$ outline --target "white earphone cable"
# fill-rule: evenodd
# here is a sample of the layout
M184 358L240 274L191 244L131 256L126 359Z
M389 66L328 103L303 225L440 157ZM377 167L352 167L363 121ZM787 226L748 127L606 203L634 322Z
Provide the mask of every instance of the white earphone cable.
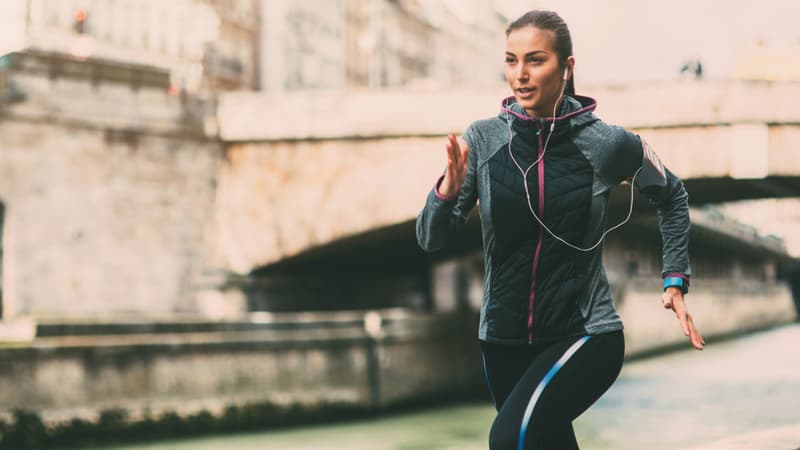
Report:
M587 248L583 248L575 245L569 242L557 235L547 227L534 211L531 201L529 189L527 181L527 175L531 169L543 159L555 127L556 115L556 110L559 103L563 98L566 85L566 79L560 94L554 106L552 121L549 132L544 144L541 155L524 171L514 156L512 150L513 133L511 127L511 118L508 111L508 103L505 108L509 138L508 149L509 155L523 177L523 185L525 189L527 204L532 215L541 227L549 233L554 238L572 248L579 251L588 252L593 250L602 243L605 238L610 232L619 228L629 221L632 215L634 199L634 190L635 180L642 168L637 169L630 182L631 186L629 210L625 219L618 224L606 230L595 244Z

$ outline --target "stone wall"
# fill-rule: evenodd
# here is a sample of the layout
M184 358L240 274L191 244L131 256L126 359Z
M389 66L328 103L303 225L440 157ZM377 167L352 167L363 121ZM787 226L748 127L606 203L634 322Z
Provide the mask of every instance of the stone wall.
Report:
M111 412L129 422L205 417L209 420L228 420L232 411L256 408L255 424L281 423L276 414L301 407L307 416L333 418L338 410L373 411L415 402L427 402L466 397L488 399L483 383L476 313L467 311L433 314L413 314L400 309L366 312L255 314L248 321L105 324L40 325L39 336L34 342L0 349L0 422L13 423L14 410L34 412L49 427L69 426L76 419L96 424ZM797 317L784 285L756 285L704 286L694 291L688 302L710 349L724 337L789 323ZM663 310L649 280L633 279L628 284L618 308L626 325L627 356L634 357L670 348L690 348L672 312Z
M3 232L2 318L25 317L98 317L136 315L157 316L196 311L193 292L203 270L205 234L209 223L222 153L220 142L206 138L184 101L167 93L166 87L143 82L152 78L154 83L167 75L145 69L82 63L52 56L27 56L16 61L6 81L25 94L22 100L0 106L0 200L5 208ZM122 81L111 76L127 75Z
M112 314L170 314L194 309L189 301L193 278L199 270L204 229L213 199L220 147L216 144L184 137L151 135L145 131L123 131L69 127L56 124L29 123L22 121L0 121L0 134L3 140L0 155L0 197L6 207L4 249L4 315L69 316L100 316Z
M474 316L412 314L395 309L375 313L282 314L267 318L255 315L251 322L230 323L161 324L160 332L138 334L136 324L118 325L111 336L108 325L92 325L57 331L61 336L41 337L28 346L0 349L0 415L7 416L16 408L35 411L50 424L71 419L97 420L101 411L122 410L133 420L149 416L155 418L171 412L184 416L205 412L219 417L228 407L259 404L312 406L345 405L368 409L386 407L408 401L474 392L481 387L481 371L477 342L472 333L476 326Z

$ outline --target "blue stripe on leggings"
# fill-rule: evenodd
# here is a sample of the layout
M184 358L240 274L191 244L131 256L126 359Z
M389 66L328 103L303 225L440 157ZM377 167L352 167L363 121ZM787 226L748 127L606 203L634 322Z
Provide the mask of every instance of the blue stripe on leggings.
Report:
M490 397L493 404L496 408L496 402L494 394L492 390L485 358L485 353L482 353L482 358L484 373L488 391L489 391Z
M536 404L544 389L550 381L565 364L580 348L585 342L589 340L590 336L584 336L573 344L562 356L547 373L534 391L529 401L522 420L518 443L518 450L524 450L524 443L528 425L531 419L532 413Z

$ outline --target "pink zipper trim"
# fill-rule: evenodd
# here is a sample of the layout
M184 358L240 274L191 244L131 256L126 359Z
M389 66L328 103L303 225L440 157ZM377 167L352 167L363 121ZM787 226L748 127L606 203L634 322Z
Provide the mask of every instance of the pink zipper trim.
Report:
M535 251L532 272L532 278L529 303L528 330L528 340L530 344L533 339L533 328L534 306L536 283L536 275L542 246L543 236L543 228L539 225L539 233L537 245ZM538 171L539 205L539 216L543 221L544 205L544 161L543 157L537 167ZM542 157L542 135L540 131L538 139L539 151L538 157Z

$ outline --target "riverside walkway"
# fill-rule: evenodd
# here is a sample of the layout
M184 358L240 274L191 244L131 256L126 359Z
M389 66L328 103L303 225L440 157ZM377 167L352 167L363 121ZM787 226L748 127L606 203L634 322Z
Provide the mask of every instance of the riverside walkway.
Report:
M574 423L581 448L607 450L661 449L722 450L760 449L793 450L800 448L800 349L800 323L723 342L709 342L703 353L687 350L647 359L627 362L617 383L594 407ZM238 450L478 450L487 448L487 434L495 410L487 403L437 408L408 414L390 415L370 420L295 429L163 442L112 448L118 450L213 450L234 448Z

